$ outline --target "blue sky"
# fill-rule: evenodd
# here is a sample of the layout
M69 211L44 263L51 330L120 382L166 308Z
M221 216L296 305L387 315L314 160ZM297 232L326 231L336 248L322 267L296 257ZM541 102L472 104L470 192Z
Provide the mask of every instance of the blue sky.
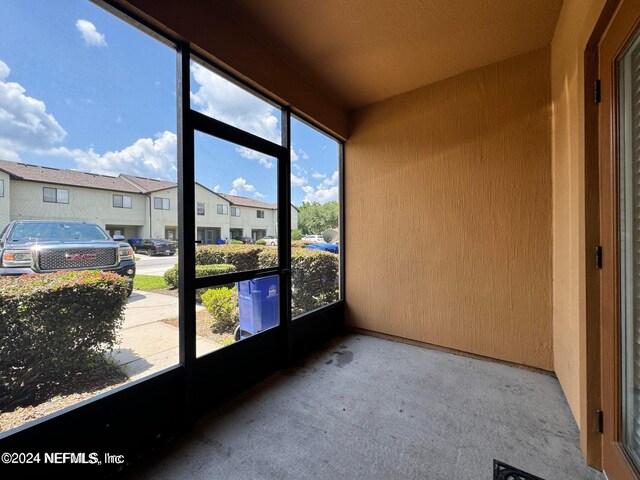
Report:
M21 0L3 1L0 10L0 106L0 159L114 175L125 173L176 181L176 133L175 51L86 0ZM276 160L199 133L196 137L196 179L211 189L272 202L276 200ZM192 63L192 108L271 140L278 141L280 134L280 118L278 110L195 63ZM292 120L292 201L299 205L303 200L324 202L337 199L338 144L300 121Z

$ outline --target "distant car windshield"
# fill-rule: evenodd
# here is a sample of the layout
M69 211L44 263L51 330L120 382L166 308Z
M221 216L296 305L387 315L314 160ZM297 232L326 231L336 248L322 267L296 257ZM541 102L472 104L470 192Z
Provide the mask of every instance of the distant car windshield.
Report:
M54 222L26 222L16 224L13 229L10 236L10 241L14 242L31 241L80 241L103 240L109 240L109 237L97 225L92 224Z

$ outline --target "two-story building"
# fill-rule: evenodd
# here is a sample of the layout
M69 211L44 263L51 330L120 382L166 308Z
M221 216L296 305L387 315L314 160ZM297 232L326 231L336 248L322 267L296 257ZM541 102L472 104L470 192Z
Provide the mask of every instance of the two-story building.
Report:
M157 238L178 239L178 221L177 183L122 174L116 177L72 170L59 169L0 160L0 229L13 220L28 219L82 220L96 223L104 228L112 235L120 234L128 238ZM237 237L251 237L257 241L265 236L278 234L277 215L277 205L239 196L217 193L196 182L196 198L195 213L197 238L205 245ZM297 228L297 208L292 205L292 228Z

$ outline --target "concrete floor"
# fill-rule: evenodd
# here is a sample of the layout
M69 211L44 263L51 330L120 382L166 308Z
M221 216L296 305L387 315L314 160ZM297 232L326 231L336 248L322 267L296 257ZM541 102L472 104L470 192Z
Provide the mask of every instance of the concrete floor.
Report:
M577 480L604 479L602 475L586 466L579 451L578 430L557 380L553 376L362 335L348 335L337 340L307 358L305 365L277 373L199 421L190 436L176 441L170 453L139 469L135 478L157 479L491 479L493 459L497 459L548 480Z

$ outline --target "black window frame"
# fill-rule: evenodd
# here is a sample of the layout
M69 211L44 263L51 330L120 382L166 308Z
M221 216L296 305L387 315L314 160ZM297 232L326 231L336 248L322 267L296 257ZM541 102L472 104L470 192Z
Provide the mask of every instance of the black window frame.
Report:
M70 204L70 198L69 189L66 189L54 187L43 187L43 203L67 204ZM53 190L55 194L55 201L47 200L46 197L46 190ZM66 191L67 193L67 200L66 202L62 201L59 201L59 196L58 192L61 191Z
M256 210L256 214L258 219L264 219L265 217L265 210Z
M88 445L114 445L121 452L148 452L147 439L164 437L156 432L168 432L171 437L201 414L286 364L296 355L340 332L344 322L344 257L345 243L341 239L340 268L341 299L297 318L295 325L291 323L290 292L290 228L291 208L279 208L277 214L280 233L278 245L279 267L195 279L195 216L193 210L195 198L193 133L197 130L278 158L278 205L291 205L290 162L291 145L290 136L291 107L266 99L282 110L282 145L276 144L190 110L190 61L193 55L187 42L132 12L129 8L111 0L93 0L100 6L129 24L137 27L176 51L177 69L178 163L178 234L180 288L179 295L179 360L178 364L22 426L0 433L0 451L50 452L50 439L55 438L59 451L85 451ZM280 276L280 324L276 327L196 359L195 290L211 285L225 284L275 274ZM339 139L340 147L340 236L344 239L344 178L343 143ZM217 65L214 70L261 97L266 97ZM334 138L330 131L315 127Z

